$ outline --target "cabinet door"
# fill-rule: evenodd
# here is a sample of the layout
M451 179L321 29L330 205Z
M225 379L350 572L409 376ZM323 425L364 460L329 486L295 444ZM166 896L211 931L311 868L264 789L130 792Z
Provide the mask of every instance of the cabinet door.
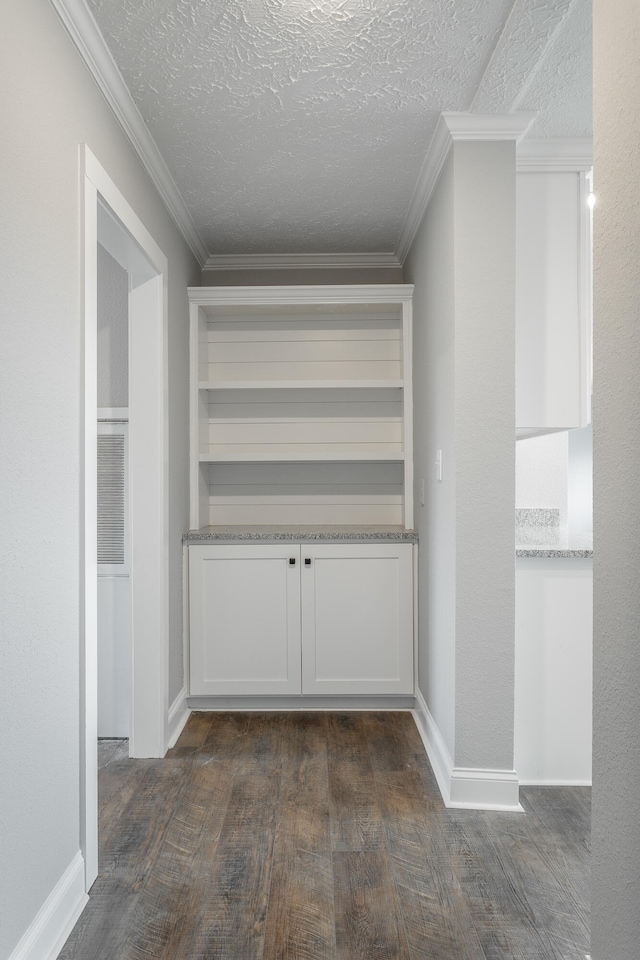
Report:
M567 429L587 425L589 413L591 332L590 327L590 229L584 175L577 172L519 172L516 179L516 426L521 437L555 429Z
M190 636L190 694L230 695L299 694L301 689L300 662L300 549L298 545L213 546L190 546L189 553Z
M410 694L414 692L413 661L412 545L339 544L301 547L303 659L303 694Z

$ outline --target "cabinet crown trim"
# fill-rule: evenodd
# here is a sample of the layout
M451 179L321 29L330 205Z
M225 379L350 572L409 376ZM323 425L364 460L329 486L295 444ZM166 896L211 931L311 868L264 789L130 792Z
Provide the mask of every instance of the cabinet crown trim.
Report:
M287 305L326 305L339 304L394 303L398 304L411 301L413 292L413 284L364 284L362 285L309 285L189 287L188 294L190 303L203 306L248 306Z

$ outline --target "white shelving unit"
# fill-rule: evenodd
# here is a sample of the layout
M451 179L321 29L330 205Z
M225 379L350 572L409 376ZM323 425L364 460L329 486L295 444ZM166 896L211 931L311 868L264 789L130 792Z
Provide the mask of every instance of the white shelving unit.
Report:
M324 286L202 287L189 289L191 320L191 527L244 524L361 524L413 526L412 384L411 379L411 285Z

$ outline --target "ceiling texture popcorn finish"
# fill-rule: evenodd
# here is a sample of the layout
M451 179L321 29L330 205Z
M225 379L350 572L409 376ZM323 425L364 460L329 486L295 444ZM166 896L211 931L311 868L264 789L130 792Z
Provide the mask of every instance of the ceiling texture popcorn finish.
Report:
M556 132L564 116L557 102L570 87L572 118L577 104L584 115L574 122L585 136L590 134L590 0L359 0L87 0L105 40L210 254L385 252L395 249L433 132L441 111L503 112L538 109L538 101L549 115L539 119L539 136L579 135Z

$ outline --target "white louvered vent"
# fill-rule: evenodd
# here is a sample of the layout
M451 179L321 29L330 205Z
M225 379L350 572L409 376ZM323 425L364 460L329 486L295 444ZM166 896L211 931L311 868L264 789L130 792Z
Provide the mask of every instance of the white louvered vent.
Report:
M110 434L100 432L97 439L97 524L98 564L121 568L118 572L124 573L127 559L126 542L126 437L121 425L120 429ZM108 425L114 430L115 425Z

